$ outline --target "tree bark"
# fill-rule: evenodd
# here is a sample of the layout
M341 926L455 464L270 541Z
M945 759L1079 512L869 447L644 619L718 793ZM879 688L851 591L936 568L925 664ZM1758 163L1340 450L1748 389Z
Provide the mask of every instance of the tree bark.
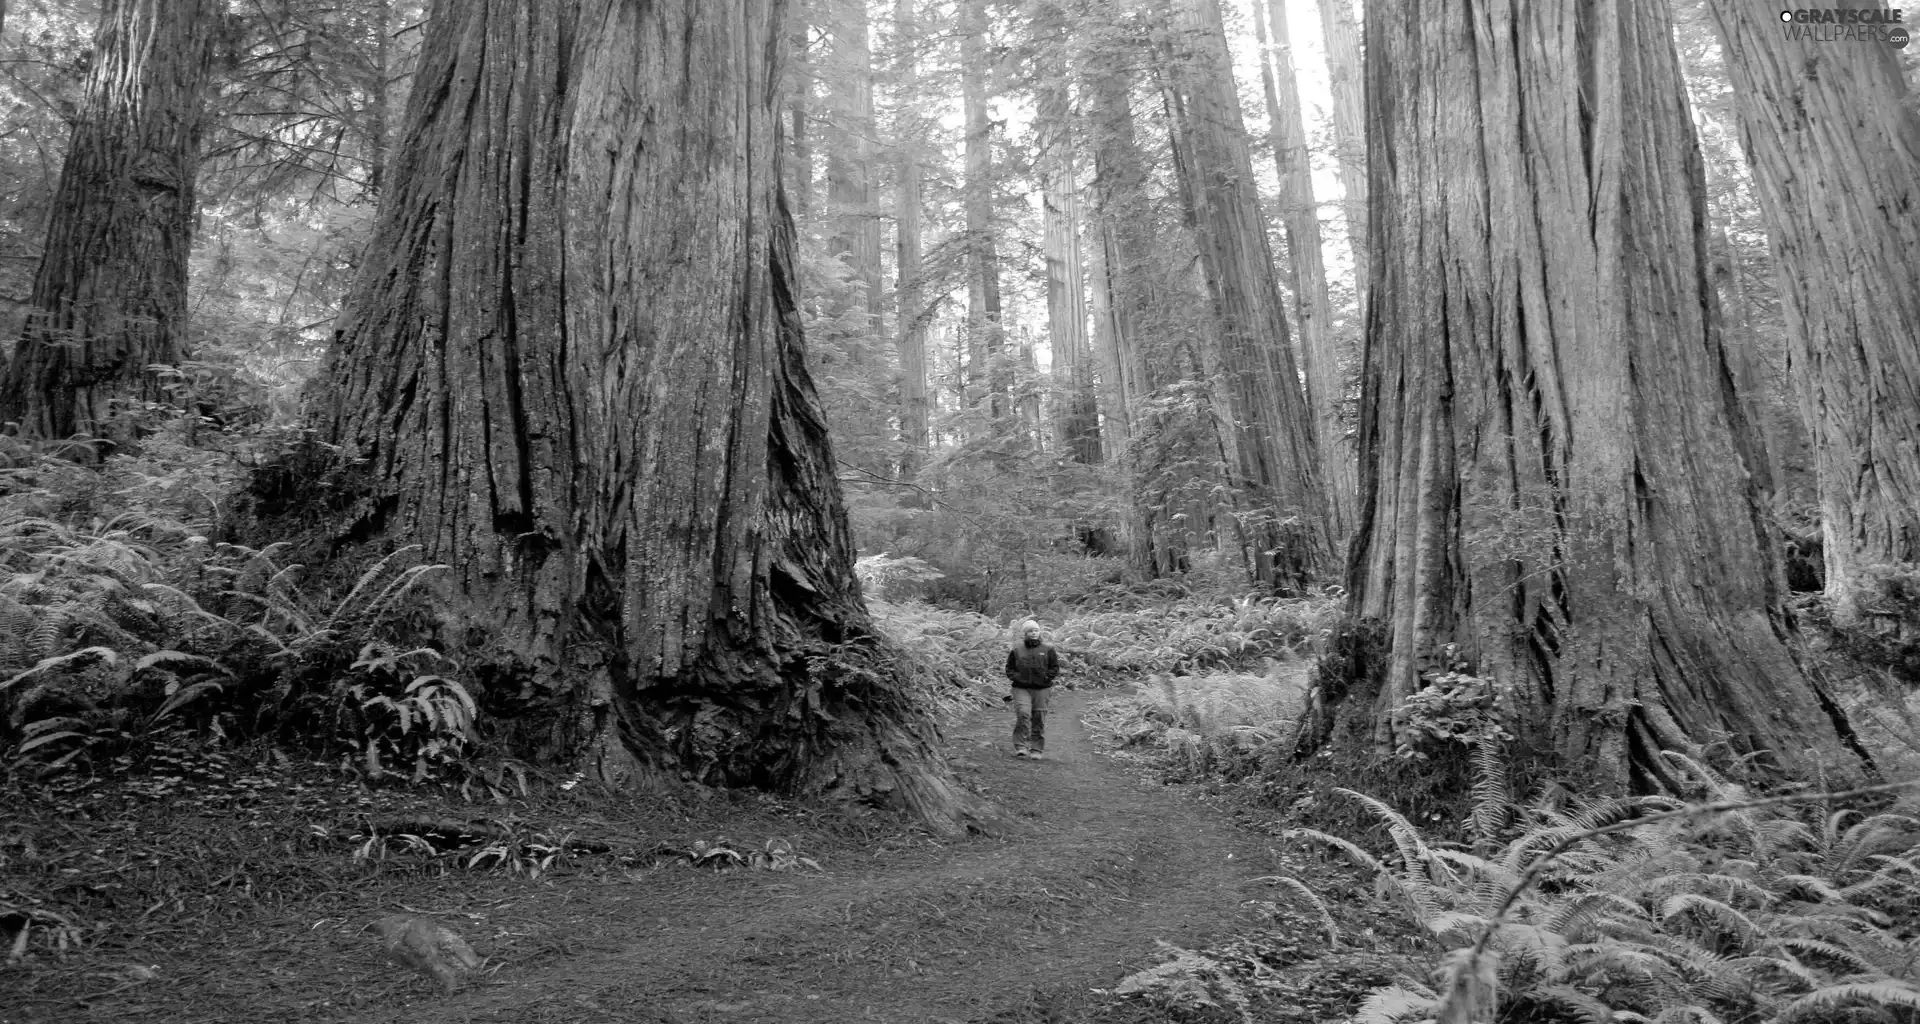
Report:
M1177 106L1176 144L1194 212L1196 236L1218 332L1218 370L1222 380L1222 420L1232 426L1228 459L1241 492L1245 556L1257 579L1283 592L1301 591L1332 565L1332 542L1313 420L1301 388L1253 177L1250 155L1217 0L1181 0L1179 24L1181 35L1171 70Z
M1340 411L1345 399L1345 353L1333 325L1318 212L1312 184L1308 150L1288 28L1281 5L1275 0L1253 0L1256 36L1262 51L1263 86L1271 125L1270 137L1280 184L1281 218L1286 238L1309 404L1315 417L1330 518L1330 530L1336 549L1345 548L1357 486L1357 461Z
M829 252L846 262L852 279L858 283L856 303L876 326L880 315L880 224L873 205L874 88L869 20L864 0L838 0L831 13L831 43L825 79L834 110L827 162L828 189L834 227ZM848 336L849 360L858 365L868 361L862 340L866 331Z
M106 431L114 399L165 400L149 366L178 363L183 356L187 311L186 293L201 127L215 31L223 9L209 0L106 0L101 7L86 90L62 168L45 246L30 298L27 322L0 387L0 421L17 422L24 433L48 438Z
M1797 665L1786 644L1779 569L1754 476L1752 436L1731 383L1706 256L1703 174L1664 8L1657 0L1504 1L1471 12L1400 4L1369 7L1367 47L1374 265L1361 423L1362 515L1348 577L1357 634L1376 627L1389 644L1371 690L1354 680L1343 714L1383 752L1404 737L1404 700L1435 676L1461 666L1500 685L1520 740L1605 789L1679 788L1658 752L1717 743L1786 773L1854 773L1862 764L1841 711Z
M901 438L906 450L901 466L902 479L913 480L929 449L930 405L927 376L927 322L931 311L924 309L922 221L923 187L918 134L907 129L919 88L917 58L920 36L912 0L896 0L894 13L900 94L904 99L895 120L898 151L896 198L897 343L900 366L900 410Z
M1348 242L1352 258L1357 307L1362 321L1367 315L1370 284L1367 180L1367 133L1363 115L1365 108L1359 35L1349 0L1317 0L1328 63L1338 178L1344 194L1342 206L1348 230Z
M622 0L443 0L432 19L387 202L317 395L325 437L344 448L346 481L360 492L338 543L423 545L425 558L453 567L438 596L438 636L488 683L486 700L548 709L553 714L546 753L618 785L683 780L903 803L950 830L969 803L930 760L931 738L866 616L824 416L806 371L795 291L792 220L780 195L783 4L627 3Z
M1088 336L1079 194L1068 85L1064 78L1055 77L1038 84L1036 128L1040 138L1043 204L1043 247L1046 264L1047 311L1054 372L1062 393L1055 424L1062 452L1072 461L1090 465L1100 462L1101 442Z
M1712 0L1740 113L1743 141L1767 221L1788 323L1790 363L1813 440L1823 530L1825 585L1837 622L1857 622L1875 587L1862 581L1862 571L1879 565L1913 571L1920 562L1920 288L1920 113L1894 48L1878 40L1793 38L1776 11ZM1840 0L1836 9L1886 10L1883 4Z
M976 409L984 399L990 421L996 428L1010 412L1008 374L1004 356L1004 331L998 262L994 232L994 182L988 100L988 24L984 0L962 0L962 72L966 178L964 198L968 260L968 407Z

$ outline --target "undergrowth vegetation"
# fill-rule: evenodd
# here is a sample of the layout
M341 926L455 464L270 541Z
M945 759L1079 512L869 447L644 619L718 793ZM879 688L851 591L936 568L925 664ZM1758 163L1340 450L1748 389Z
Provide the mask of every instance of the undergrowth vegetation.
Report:
M417 780L458 759L475 734L477 706L453 666L433 650L398 648L390 641L418 584L441 567L419 564L408 549L392 554L336 588L314 580L276 544L259 549L223 540L224 477L163 437L143 444L137 454L110 454L99 467L78 465L60 445L35 449L10 437L0 443L0 749L9 749L8 768L38 773L140 753L157 737L185 731L212 743L264 735L310 753L352 752L371 777L398 770Z
M1920 919L1920 819L1871 809L1889 790L1758 798L1691 756L1667 753L1672 771L1696 785L1692 804L1663 796L1585 800L1548 785L1524 802L1511 797L1499 748L1487 744L1475 752L1476 777L1465 842L1442 839L1384 801L1352 789L1334 788L1328 797L1353 805L1382 827L1385 845L1302 826L1284 831L1288 839L1342 858L1357 875L1354 885L1285 874L1271 877L1279 902L1305 909L1321 924L1329 953L1365 944L1336 921L1399 919L1426 951L1428 969L1375 989L1351 1020L1357 1024L1588 1024L1595 1022L1901 1022L1920 1019L1920 949L1911 938ZM1171 1002L1199 1000L1251 1020L1266 983L1207 953L1183 950L1174 961L1129 979L1131 990Z

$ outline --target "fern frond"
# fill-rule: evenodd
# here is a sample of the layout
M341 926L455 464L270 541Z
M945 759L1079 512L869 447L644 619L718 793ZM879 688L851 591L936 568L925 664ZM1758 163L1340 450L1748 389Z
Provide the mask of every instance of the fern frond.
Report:
M1438 995L1422 986L1409 987L1396 985L1370 991L1350 1024L1406 1024L1410 1021L1430 1019L1438 1009Z
M1412 871L1419 865L1427 861L1427 845L1418 827L1389 805L1369 795L1345 788L1335 788L1333 792L1351 798L1369 809L1385 823L1407 870Z
M1510 819L1512 810L1506 759L1503 748L1492 742L1481 742L1475 746L1472 756L1474 776L1472 787L1472 807L1468 822L1476 849L1491 849L1495 844L1498 833Z
M1569 985L1557 984L1530 988L1526 994L1535 1001L1551 1003L1571 1011L1573 1018L1584 1024L1613 1024L1616 1020L1615 1011L1597 998Z
M1350 841L1318 830L1303 827L1287 829L1283 834L1284 838L1296 838L1312 840L1332 847L1346 854L1355 865L1377 873L1385 871L1384 865L1374 856Z
M1623 915L1629 919L1645 918L1646 911L1636 902L1620 894L1608 891L1597 891L1580 894L1556 907L1546 919L1547 926L1571 938L1581 936L1592 923L1611 913Z
M1856 1003L1873 1003L1889 1007L1920 1009L1920 989L1906 981L1884 980L1846 982L1829 986L1807 994L1787 1005L1778 1020L1783 1023L1798 1020L1830 1020L1829 1012L1845 1005Z
M1327 905L1313 890L1300 880L1287 875L1272 875L1254 880L1271 882L1285 887L1314 909L1320 917L1323 925L1326 929L1329 943L1336 946L1339 942L1339 936L1337 924Z
M0 682L0 691L4 691L25 680L39 674L62 668L90 663L96 660L103 660L110 664L117 664L119 655L110 648L95 646L43 659L28 669Z
M1722 931L1737 934L1742 941L1751 941L1764 931L1743 913L1726 903L1695 893L1681 893L1669 897L1662 903L1657 916L1663 924L1670 924L1675 918L1690 914L1696 918L1712 922Z

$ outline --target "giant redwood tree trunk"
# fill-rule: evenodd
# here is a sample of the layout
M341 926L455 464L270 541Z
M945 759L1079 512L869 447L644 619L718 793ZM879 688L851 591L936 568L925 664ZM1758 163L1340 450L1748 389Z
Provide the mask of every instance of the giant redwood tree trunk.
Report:
M319 393L326 435L354 458L363 495L344 540L425 545L425 557L454 567L440 598L441 637L494 678L562 707L550 750L617 784L666 778L903 802L950 828L963 800L928 762L929 738L873 636L852 568L854 554L821 409L805 370L794 289L792 221L779 194L779 89L784 4L567 0L442 0L432 19L386 204Z
M147 367L181 359L187 312L187 277L201 126L214 35L223 8L210 0L108 0L101 4L86 90L65 157L41 261L29 301L30 311L13 360L0 381L0 421L14 421L28 434L55 438L102 430L114 398L163 399Z
M1784 771L1858 769L1842 714L1797 665L1783 639L1782 588L1749 462L1751 432L1733 392L1705 255L1703 174L1661 0L1507 0L1471 8L1382 2L1366 11L1374 272L1362 412L1362 517L1350 567L1352 613L1387 637L1377 691L1356 685L1341 715L1382 748L1403 737L1402 703L1432 675L1459 663L1508 687L1523 741L1614 788L1671 786L1657 751L1718 741Z
M1742 138L1768 224L1788 325L1790 362L1813 443L1823 527L1827 593L1841 622L1861 615L1861 570L1876 564L1911 569L1920 559L1920 166L1920 106L1902 73L1897 50L1881 41L1792 38L1789 32L1813 26L1782 26L1778 11L1725 0L1712 0L1740 113ZM1833 7L1883 11L1886 5L1854 1Z

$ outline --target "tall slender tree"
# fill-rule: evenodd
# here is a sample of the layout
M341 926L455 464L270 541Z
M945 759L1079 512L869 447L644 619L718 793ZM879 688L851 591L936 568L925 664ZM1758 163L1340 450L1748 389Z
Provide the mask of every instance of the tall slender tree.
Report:
M1501 686L1522 742L1613 789L1678 786L1660 752L1726 742L1732 753L1784 771L1858 769L1843 714L1786 648L1780 575L1750 464L1752 431L1732 390L1706 258L1703 172L1661 0L1506 0L1465 10L1408 4L1369 5L1366 37L1375 265L1361 418L1362 514L1348 580L1358 637L1379 629L1384 648L1356 641L1354 671L1324 685L1316 740L1344 716L1354 739L1388 749L1405 736L1405 699L1443 673L1466 670Z
M968 293L967 357L968 405L984 402L991 420L997 423L1011 412L1004 349L1005 343L999 261L994 233L995 185L988 100L992 57L989 45L989 24L985 0L961 0L962 82L965 141L965 208Z
M1328 64L1337 176L1344 195L1343 206L1353 264L1356 299L1362 320L1366 315L1369 280L1367 170L1367 136L1363 118L1364 104L1360 39L1349 0L1317 0Z
M150 365L179 363L185 344L188 266L205 99L222 7L211 0L105 0L100 7L85 95L72 131L24 330L0 386L0 421L16 421L26 433L54 438L107 429L111 404L116 398L163 399Z
M1240 514L1246 558L1259 580L1282 590L1302 589L1331 567L1333 549L1312 414L1302 393L1252 171L1252 163L1217 0L1179 0L1178 34L1171 42L1171 73L1179 155L1218 335L1217 362L1230 450L1226 454L1244 497Z
M1791 364L1814 447L1824 544L1825 585L1838 621L1858 621L1875 588L1862 577L1877 565L1910 571L1920 564L1920 287L1920 109L1893 47L1878 41L1816 41L1789 37L1774 10L1722 0L1711 0L1737 97L1744 145L1767 220L1787 316ZM1837 0L1836 9L1886 10L1881 3Z
M1087 320L1078 173L1069 82L1065 76L1044 75L1037 85L1036 122L1039 145L1038 161L1042 180L1043 232L1049 336L1055 377L1062 392L1056 410L1056 431L1062 452L1073 461L1090 464L1100 461L1101 448ZM1049 24L1046 52L1065 52L1064 14L1055 7L1044 11Z
M855 304L866 312L877 329L881 300L881 225L874 204L874 82L870 28L865 0L838 0L830 4L830 44L822 76L832 104L827 160L828 199L832 208L833 236L829 243L831 253L845 262L855 285ZM850 336L856 340L850 355L856 363L865 361L867 354L857 340L867 336L865 331Z
M452 566L435 597L439 639L494 679L516 682L488 698L549 712L550 752L617 784L679 779L901 801L949 828L966 801L929 762L930 737L873 633L853 570L854 551L824 419L806 370L795 291L793 226L780 194L780 89L784 3L714 4L693 0L441 0L432 19L378 232L316 396L323 433L352 459L341 484L359 495L340 527L339 544L421 544L426 558Z
M902 100L895 117L896 174L895 199L896 241L896 326L900 381L900 422L903 447L902 475L910 481L928 452L931 407L927 375L927 311L925 304L922 228L923 184L918 132L912 125L919 88L918 60L921 37L913 0L896 0L894 11L896 90Z
M1315 418L1333 537L1337 546L1345 543L1356 489L1356 458L1343 423L1345 347L1335 331L1322 250L1322 238L1289 30L1281 4L1273 0L1254 0L1253 21L1261 50L1263 87L1270 123L1270 140L1279 177L1281 213L1309 401Z

